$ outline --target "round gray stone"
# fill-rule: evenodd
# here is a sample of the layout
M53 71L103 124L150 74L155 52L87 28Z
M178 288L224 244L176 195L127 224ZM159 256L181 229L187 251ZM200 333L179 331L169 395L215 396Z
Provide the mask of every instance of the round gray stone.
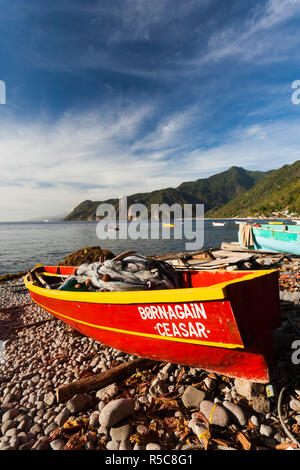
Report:
M65 408L54 418L54 423L58 425L58 426L62 426L68 419L70 415L69 409Z
M57 425L53 422L49 424L44 431L45 436L46 435L50 435L57 427Z
M112 398L116 396L118 392L118 388L116 383L113 383L97 391L96 396L100 400L104 400L107 398Z
M189 421L188 426L196 435L198 437L206 432L208 428L207 427L203 422L196 418L193 418L193 419Z
M33 425L30 429L30 433L33 433L31 434L36 435L42 433L42 429L40 425L38 424Z
M61 439L56 439L50 442L50 446L52 450L61 450L63 449L65 444L63 440Z
M8 436L16 436L18 432L16 428L12 427L14 428L11 428L7 431L5 435Z
M92 426L98 426L99 424L99 418L100 412L96 410L97 411L95 411L90 415L89 420L89 424Z
M203 400L200 404L200 412L204 414L205 417L209 420L211 424L216 425L222 427L226 427L229 423L229 416L227 411L222 407L218 404L214 404L214 403L208 400Z
M257 417L258 416L252 415L250 419L251 423L255 426L258 427L259 425L259 421Z
M273 429L271 427L264 424L261 424L259 431L261 435L268 437L270 437L273 433Z
M181 398L183 403L186 408L200 408L200 404L205 398L205 392L201 390L199 390L195 387L191 386L188 386L184 392Z
M51 391L47 393L46 393L44 397L44 401L46 405L51 406L55 403L56 399L55 394Z
M245 426L247 423L247 419L245 414L242 408L239 406L229 401L225 401L224 400L223 405L227 410L229 410L230 415L233 419L233 421L235 421L241 426Z
M294 411L300 412L300 400L292 399L289 404L290 408Z
M71 413L76 413L82 410L88 405L89 401L89 400L86 394L78 394L73 397L66 403L66 407L68 408Z
M21 413L20 412L19 409L15 408L11 408L3 414L2 419L2 421L3 425L6 421L10 420L12 420L17 416Z
M119 422L126 417L133 413L135 405L134 400L129 398L123 398L115 400L108 403L102 410L99 417L99 422L101 426L109 427Z
M3 436L7 434L6 433L9 429L13 428L16 424L13 420L7 420L1 427L1 432Z

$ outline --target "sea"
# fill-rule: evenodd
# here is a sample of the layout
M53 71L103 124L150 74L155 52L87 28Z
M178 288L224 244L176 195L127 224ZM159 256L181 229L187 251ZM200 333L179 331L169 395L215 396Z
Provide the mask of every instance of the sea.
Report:
M37 264L50 265L55 265L60 262L69 254L79 249L90 246L99 246L103 249L108 249L116 255L127 250L132 250L139 254L148 256L176 252L186 251L186 243L190 241L184 238L175 238L172 234L172 229L170 229L170 239L166 239L165 227L160 221L160 231L158 239L152 239L149 223L149 236L145 239L118 239L118 232L114 233L115 239L99 239L97 235L97 222L72 222L37 221L33 222L0 222L0 276L7 273L14 273L31 269ZM211 219L204 221L203 232L203 249L220 247L223 242L238 242L238 231L239 225L233 220L227 221L227 226L213 226ZM198 221L193 220L192 230L196 230ZM224 221L218 219L218 223Z

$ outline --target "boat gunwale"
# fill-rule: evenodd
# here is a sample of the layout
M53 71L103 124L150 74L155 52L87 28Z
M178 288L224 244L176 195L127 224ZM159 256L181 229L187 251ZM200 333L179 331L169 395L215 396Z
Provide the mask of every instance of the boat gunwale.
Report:
M298 232L287 230L289 231L285 230L277 230L273 228L262 227L257 226L253 226L253 229L262 230L270 231L274 232L275 230L275 232L286 233L292 233L298 235L300 235L300 232Z
M25 276L24 281L25 285L29 291L39 295L60 301L81 302L85 302L93 304L152 304L190 302L219 301L223 301L228 299L226 287L230 285L248 281L257 278L279 271L278 269L270 269L272 270L247 271L235 271L238 273L245 273L245 276L204 287L200 287L156 290L130 291L100 292L84 292L64 291L56 289L48 289L35 285L28 279L29 273ZM209 272L216 272L219 270L213 270Z

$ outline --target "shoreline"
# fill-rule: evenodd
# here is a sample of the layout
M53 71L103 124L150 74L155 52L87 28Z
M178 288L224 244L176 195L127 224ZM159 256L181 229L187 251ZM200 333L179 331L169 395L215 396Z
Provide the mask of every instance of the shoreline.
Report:
M32 302L29 293L24 289L23 278L8 281L0 285L0 340L5 342L5 364L0 365L0 450L58 450L79 448L85 450L188 450L204 448L195 431L195 414L199 409L199 401L219 404L215 416L219 423L212 426L212 438L226 440L229 448L242 449L238 436L245 432L253 449L273 449L281 447L293 447L291 440L285 433L280 423L277 408L279 390L299 374L299 367L291 362L291 342L297 337L290 321L299 325L300 313L300 283L293 274L299 271L300 260L281 264L281 290L282 325L276 332L275 350L276 358L273 384L275 396L268 398L265 385L252 384L195 368L158 362L153 369L146 370L123 381L93 392L78 395L63 403L57 403L55 391L58 386L77 380L86 374L94 374L107 371L116 365L128 362L135 358L79 334ZM135 409L131 415L112 426L100 424L100 413L106 405L117 401L121 404L130 400ZM284 417L291 432L295 425L300 424L299 385L288 390L284 404L290 415ZM44 320L39 326L15 330L16 326L27 325ZM267 263L272 262L272 255L260 255L260 259ZM219 444L211 440L208 449L219 449Z
M52 220L49 219L48 221L42 220L20 220L4 221L0 221L0 224L25 224L29 223L34 224L43 224L48 223L46 224L65 223L72 223L76 222L81 223L97 223L101 220L87 220L89 219L80 220L76 219L72 220L66 220L62 219ZM300 220L300 216L286 217L282 216L282 217L277 216L271 217L265 217L247 216L243 217L238 216L234 217L204 217L203 220L245 220L249 219L262 220L290 220L288 221L296 220ZM202 217L193 217L191 218L186 218L186 220L202 220ZM138 219L128 219L127 222L134 221L138 221ZM108 220L108 222L113 222L114 220L113 218L112 220ZM163 219L154 219L160 221Z

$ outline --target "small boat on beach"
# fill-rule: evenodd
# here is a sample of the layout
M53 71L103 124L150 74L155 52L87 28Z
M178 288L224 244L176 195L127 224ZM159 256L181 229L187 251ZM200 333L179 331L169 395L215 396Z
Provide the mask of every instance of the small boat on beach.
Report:
M277 270L241 271L233 271L217 270L213 271L185 270L178 272L181 288L171 289L111 292L98 292L69 290L60 290L57 286L58 282L64 280L74 272L74 267L64 266L39 266L28 273L25 278L25 284L29 291L33 301L57 318L83 334L111 347L136 356L195 367L226 375L263 383L269 383L273 365L273 330L280 326L280 308Z
M250 224L240 225L238 237L241 247L253 250L277 253L284 253L296 255L300 255L300 226L294 225L260 224L248 225Z
M120 230L118 225L109 225L108 227L110 230L119 231Z
M217 227L222 226L223 226L223 227L227 225L227 222L212 222L212 225Z

